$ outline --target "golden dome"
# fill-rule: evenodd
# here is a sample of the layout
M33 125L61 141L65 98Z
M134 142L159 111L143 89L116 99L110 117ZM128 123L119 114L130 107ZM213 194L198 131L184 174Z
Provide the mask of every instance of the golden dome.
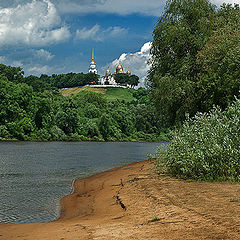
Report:
M96 64L93 59L91 63L89 64L94 65Z
M120 63L117 67L117 69L123 69L123 67Z
M130 69L129 71L128 69L127 73L131 73Z
M119 73L123 73L123 69L121 69L123 68L119 69Z
M106 76L111 76L111 73L109 69L107 69L105 75Z

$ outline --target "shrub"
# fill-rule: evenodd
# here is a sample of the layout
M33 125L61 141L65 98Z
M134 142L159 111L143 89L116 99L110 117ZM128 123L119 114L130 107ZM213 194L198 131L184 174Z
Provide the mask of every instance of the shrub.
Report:
M221 180L240 181L240 149L239 145L240 141L240 100L237 100L223 112L219 108L215 108L209 113L198 113L194 118L186 120L181 130L175 131L173 134L173 141L166 151L159 149L156 155L157 155L156 168L160 171L166 171L172 175L184 178L199 180Z
M0 125L0 139L3 139L9 136L9 133L6 126L2 125Z
M38 140L45 141L49 141L51 139L51 135L48 130L43 128L43 129L38 130L37 134L38 138Z
M80 135L81 135L91 138L97 136L97 138L100 134L97 124L91 119L87 119L87 118L85 119L81 119L83 122L79 124L79 128L78 130Z
M51 138L53 141L62 141L67 139L67 137L62 129L58 128L57 126L53 126L50 130Z

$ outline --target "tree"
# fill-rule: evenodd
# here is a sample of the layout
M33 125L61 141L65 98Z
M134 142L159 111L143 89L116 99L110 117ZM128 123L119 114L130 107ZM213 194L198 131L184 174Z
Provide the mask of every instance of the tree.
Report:
M99 75L92 73L87 73L85 76L85 84L94 83L92 82L97 83L98 83Z
M44 81L40 78L39 78L36 76L31 75L27 77L22 80L30 86L32 86L34 91L39 92L43 92L45 90L49 90L53 89L51 85L48 83Z
M212 33L214 26L214 20L216 16L215 6L206 0L169 0L166 5L165 11L159 19L153 32L153 41L151 50L152 56L151 62L152 64L148 77L148 85L153 93L153 98L160 113L161 114L168 117L168 125L172 125L178 121L184 119L186 111L192 115L196 112L194 95L195 93L196 81L199 71L199 67L196 63L196 58L198 51L202 49Z
M139 83L139 77L135 75L131 75L129 78L128 83L131 87L134 87L138 85Z
M240 84L240 21L239 17L240 13L240 9L238 5L233 6L231 5L224 5L219 9L218 16L216 23L217 28L213 33L203 49L198 53L197 58L202 70L197 83L198 93L198 104L201 111L209 111L213 105L218 105L224 109L234 100L235 96L239 96Z
M8 80L13 82L18 83L22 82L24 73L23 69L19 67L15 67L7 66L3 64L0 64L0 75L1 75L5 76Z
M136 120L135 117L131 111L125 106L119 106L119 107L115 109L115 110L111 112L111 114L113 118L117 123L123 134L124 133L125 135L129 135L135 131L135 124Z
M121 138L121 130L117 128L116 124L114 120L110 114L108 114L104 113L99 120L99 129L102 136L105 140L113 139L114 138L120 140Z
M56 124L59 128L63 130L65 134L69 134L74 133L77 131L79 122L79 117L77 109L77 106L71 98L65 98L67 99L62 99L62 101L60 103L61 105L57 113L56 114Z
M117 74L116 74L114 78L116 82L117 83L121 85L126 84L129 82L129 76L127 74L123 73L119 73Z

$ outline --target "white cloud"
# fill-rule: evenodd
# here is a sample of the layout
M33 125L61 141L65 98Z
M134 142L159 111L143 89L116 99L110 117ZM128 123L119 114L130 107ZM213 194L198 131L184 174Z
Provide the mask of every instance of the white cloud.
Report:
M58 0L58 9L63 13L70 13L75 12L84 14L95 13L111 13L123 15L138 13L146 15L156 16L160 16L166 1L164 0L130 0L132 1L126 0L116 1L110 0L72 0L68 1L62 0Z
M111 27L106 28L108 29L103 29L100 27L101 26L97 24L92 27L93 28L88 29L85 27L76 31L76 34L75 39L78 40L78 39L85 40L90 39L96 41L103 41L108 38L120 37L128 33L128 29L117 26Z
M6 57L4 56L0 56L0 64L2 64L6 61Z
M76 32L76 37L74 38L83 40L90 39L98 41L99 37L98 34L100 30L100 27L97 23L96 25L89 29L88 29L85 27L81 29L78 29Z
M116 59L112 62L101 69L103 73L104 72L106 71L107 67L110 67L111 72L114 72L119 62L123 65L124 69L124 71L131 70L132 74L139 76L140 80L140 82L139 86L144 86L147 73L150 68L150 65L148 65L148 61L150 58L150 54L151 42L146 42L142 47L140 51L133 53L124 53L117 59Z
M18 67L22 67L25 73L25 75L36 75L38 76L45 73L46 74L55 73L56 71L61 72L63 68L59 69L59 66L52 66L52 62L50 63L48 62L54 58L54 55L48 51L42 48L37 50L35 49L30 49L26 48L28 49L17 49L16 51L12 51L7 54L4 56L0 56L0 63L7 65Z
M224 3L235 4L233 3L240 4L240 0L211 0L209 1L218 6L219 6L223 4Z
M20 61L16 60L17 61L13 61L11 65L11 66L18 67L22 67L23 65L24 64Z
M0 8L0 47L7 46L20 46L24 45L37 46L43 46L55 43L66 41L70 36L70 32L66 26L59 26L61 22L60 16L58 14L54 4L53 4L48 0L33 0L32 2L19 5L15 7L7 8Z
M41 50L36 50L35 54L38 58L43 59L47 61L51 60L54 56L55 55L53 55L49 52L43 49L39 49Z
M69 1L63 0L51 0L55 2L58 8L61 13L78 13L82 14L101 13L117 14L120 15L139 14L159 17L162 13L166 4L166 0L123 0L119 1L115 0L67 0ZM224 2L233 4L234 3L240 4L240 0L209 0L214 4L218 6L222 5Z
M23 70L26 70L27 74L30 75L35 75L35 76L37 75L38 76L42 74L49 74L53 72L53 68L47 65L38 65L40 64L33 66L29 67L31 66L25 66L27 67Z
M61 13L79 13L83 14L100 13L106 13L123 15L134 14L134 13L146 15L159 17L163 11L167 0L123 0L119 1L115 0L50 0L57 8ZM31 2L33 0L0 0L0 8L3 7L17 6L19 3L24 4ZM222 2L229 3L235 3L240 4L240 0L209 0L213 3L219 6L224 3Z

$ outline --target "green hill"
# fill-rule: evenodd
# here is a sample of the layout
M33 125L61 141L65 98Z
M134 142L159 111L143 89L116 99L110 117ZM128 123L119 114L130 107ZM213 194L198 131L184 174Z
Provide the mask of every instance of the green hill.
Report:
M77 95L79 92L84 91L89 91L96 92L100 94L104 94L107 100L109 101L113 101L117 99L121 101L124 100L127 102L132 102L130 101L137 100L133 97L133 93L136 91L134 89L124 88L117 88L113 87L103 88L95 88L84 86L86 87L78 88L70 88L62 90L61 91L62 95L65 96L72 95L70 94Z
M125 100L126 102L130 102L134 100L136 100L133 96L134 91L135 91L134 89L122 88L106 88L105 98L106 96L107 100L112 101L117 99L120 100Z

